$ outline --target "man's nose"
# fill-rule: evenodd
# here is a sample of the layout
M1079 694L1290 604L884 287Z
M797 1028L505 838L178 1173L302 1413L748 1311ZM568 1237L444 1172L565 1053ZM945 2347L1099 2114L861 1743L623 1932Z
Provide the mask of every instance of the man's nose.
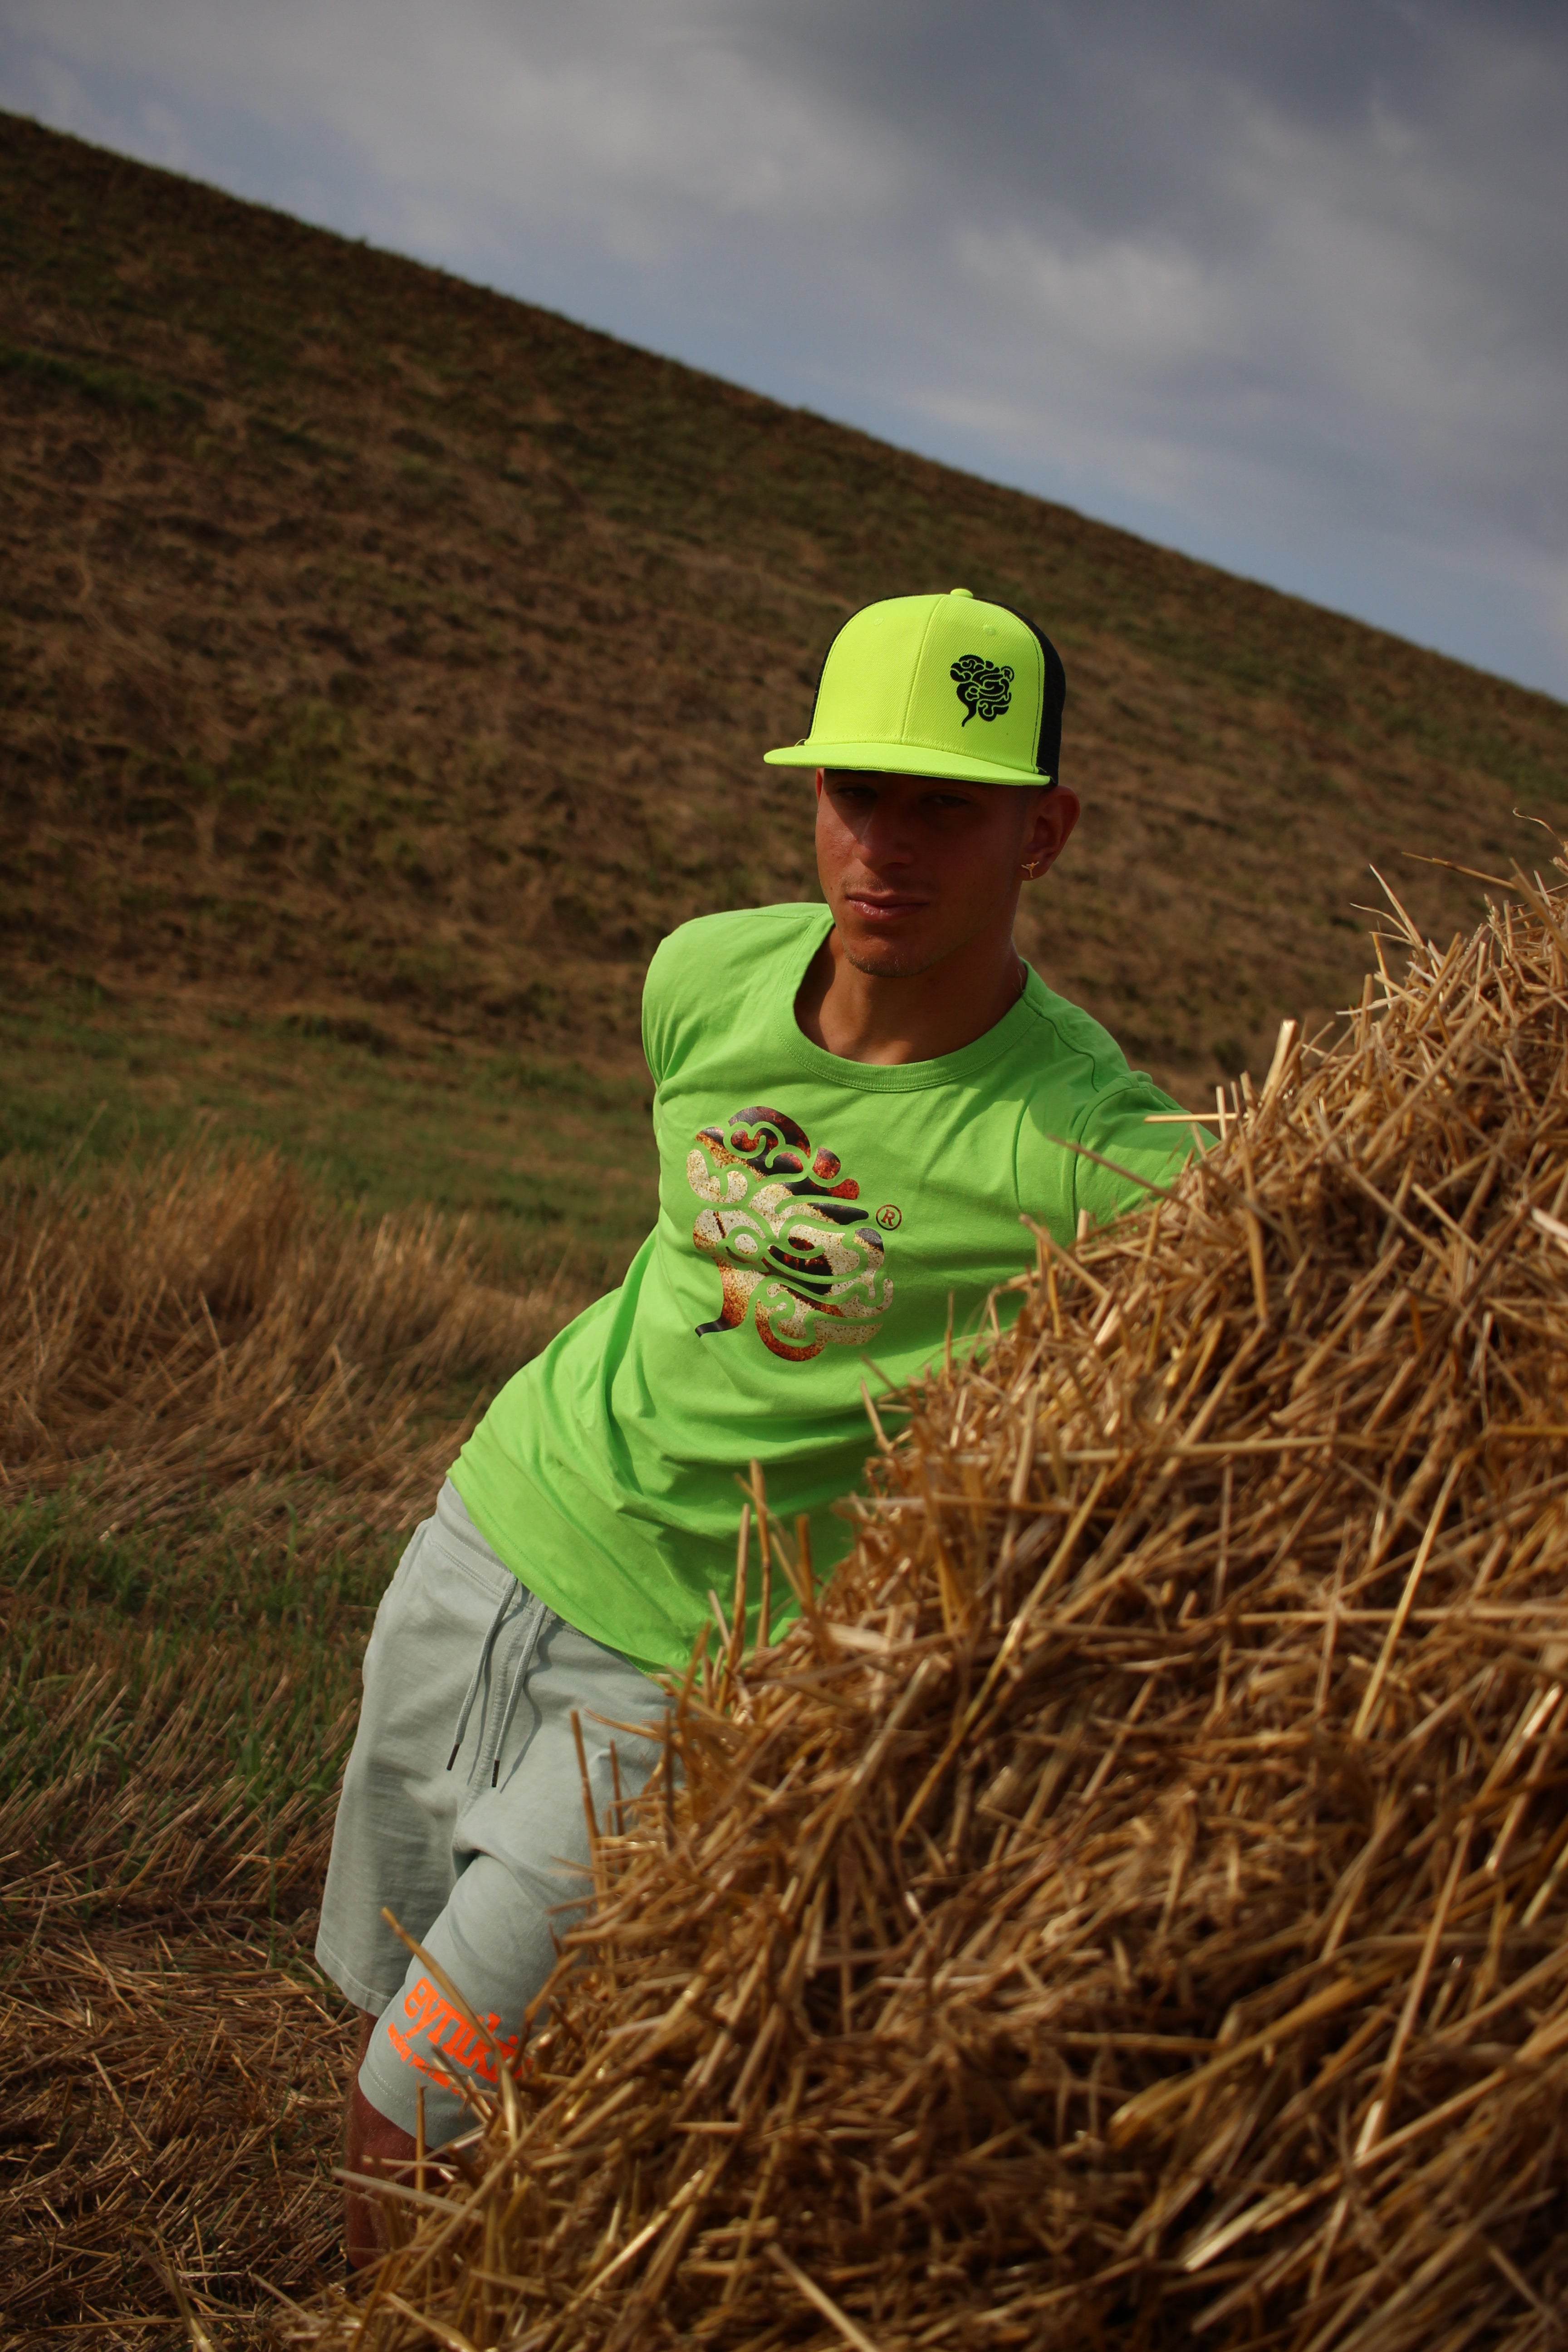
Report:
M910 864L916 853L915 829L900 813L879 808L873 811L861 838L862 853L869 863L881 866Z

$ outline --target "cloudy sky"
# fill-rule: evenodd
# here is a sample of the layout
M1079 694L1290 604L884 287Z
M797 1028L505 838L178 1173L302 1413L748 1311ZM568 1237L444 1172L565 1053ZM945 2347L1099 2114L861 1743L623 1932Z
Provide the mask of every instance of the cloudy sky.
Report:
M1568 16L1561 0L0 0L0 105L424 258L959 465L1030 488L1568 698Z

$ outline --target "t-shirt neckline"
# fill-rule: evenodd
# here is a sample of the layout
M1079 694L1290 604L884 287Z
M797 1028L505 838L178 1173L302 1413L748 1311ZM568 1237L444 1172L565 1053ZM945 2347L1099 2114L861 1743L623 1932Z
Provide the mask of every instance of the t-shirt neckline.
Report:
M804 952L790 960L785 985L773 1010L778 1043L785 1056L799 1069L822 1082L858 1092L891 1094L916 1091L962 1081L1003 1055L1023 1038L1044 1011L1044 983L1026 961L1026 985L1018 999L1000 1020L967 1045L949 1055L927 1060L892 1065L871 1064L835 1055L807 1037L796 1021L795 1003L811 962L834 927L831 909L825 906L811 910L820 919L805 924L806 939Z

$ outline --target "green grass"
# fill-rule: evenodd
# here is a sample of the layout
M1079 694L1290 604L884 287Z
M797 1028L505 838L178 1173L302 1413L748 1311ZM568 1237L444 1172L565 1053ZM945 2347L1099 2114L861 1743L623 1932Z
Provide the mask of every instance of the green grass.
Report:
M196 1704L185 1757L152 1807L144 1826L154 1829L189 1800L198 1767L213 1787L227 1784L246 1812L262 1822L300 1806L319 1820L334 1796L343 1744L322 1738L354 1701L359 1651L404 1538L344 1527L338 1540L302 1548L287 1529L279 1540L215 1496L195 1503L176 1525L110 1524L89 1485L51 1495L27 1496L0 1513L0 1586L16 1618L8 1672L0 1686L0 1804L26 1790L75 1790L47 1812L47 1860L68 1854L77 1834L89 1831L92 1812L142 1769L168 1709L162 1704L144 1715L146 1698L166 1686ZM63 1704L89 1675L105 1679L103 1699L82 1722Z
M179 1019L81 987L47 999L0 1004L0 1149L47 1168L73 1158L79 1167L152 1157L205 1124L216 1142L249 1140L279 1150L342 1203L375 1215L418 1203L466 1219L497 1276L610 1287L651 1226L658 1204L647 1074L596 1072L567 1059L423 1035L411 1048L369 1015L303 1013L286 1015L184 1008Z
M312 1653L368 1631L368 1616L401 1546L402 1537L343 1531L337 1541L300 1546L297 1513L277 1537L258 1537L255 1520L208 1496L186 1510L176 1526L132 1520L109 1525L89 1486L24 1496L0 1514L0 1580L56 1607L84 1612L99 1631L132 1626L187 1641L234 1635L244 1643L265 1633Z
M135 371L0 341L0 372L49 392L63 390L95 405L112 411L189 420L202 415L202 402L181 386L160 383Z

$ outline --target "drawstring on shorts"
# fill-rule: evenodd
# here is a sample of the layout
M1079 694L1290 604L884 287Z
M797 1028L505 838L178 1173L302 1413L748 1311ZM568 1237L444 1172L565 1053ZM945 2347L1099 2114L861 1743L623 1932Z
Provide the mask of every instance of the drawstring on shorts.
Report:
M488 1686L489 1668L495 1643L507 1616L521 1588L514 1580L500 1603L481 1647L479 1656L460 1708L453 1748L446 1769L449 1771L453 1769L463 1743L473 1706L482 1682Z
M459 1712L454 1743L446 1769L452 1770L462 1747L474 1705L483 1687L485 1697L480 1717L480 1738L488 1706L489 1677L495 1645L514 1602L524 1589L515 1580L503 1597L492 1619ZM520 1696L527 1681L545 1613L536 1601L533 1623L518 1664L517 1674L507 1696L492 1765L491 1787L499 1786L499 1770L501 1753Z
M517 1703L525 1686L544 1620L544 1609L537 1608L533 1625L520 1659L515 1678L507 1697L494 1754L491 1780L492 1789L499 1785L500 1762Z

